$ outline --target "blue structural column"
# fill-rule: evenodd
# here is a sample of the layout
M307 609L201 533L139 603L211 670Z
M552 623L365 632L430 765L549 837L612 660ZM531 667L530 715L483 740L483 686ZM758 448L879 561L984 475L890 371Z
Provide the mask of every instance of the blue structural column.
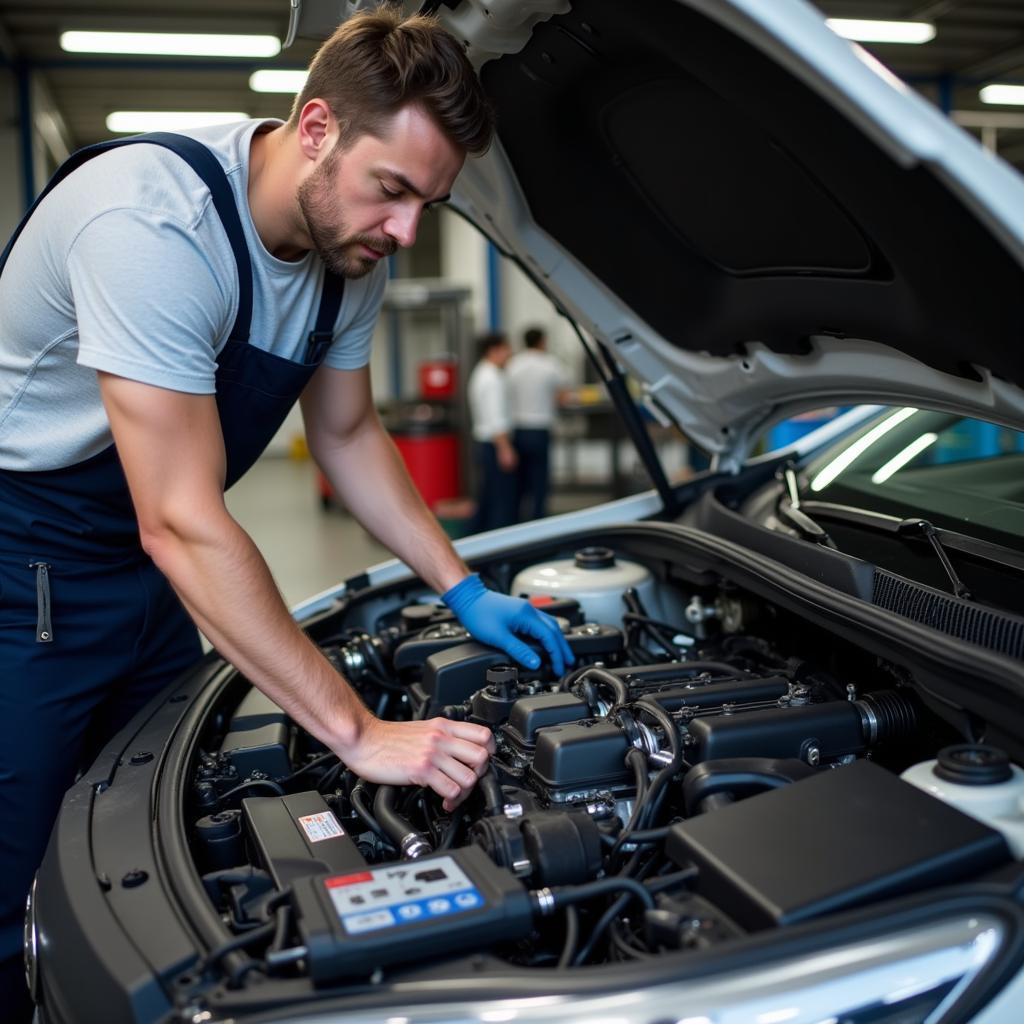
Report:
M500 254L495 245L488 240L487 247L487 278L488 300L488 326L490 331L494 332L502 329L502 297L500 273Z
M26 62L18 61L14 68L16 81L23 190L23 202L26 210L31 206L36 196L33 135L32 101L31 90L31 68Z
M946 73L939 76L937 81L938 89L938 101L940 109L947 117L951 115L953 108L953 97L955 80L952 74Z

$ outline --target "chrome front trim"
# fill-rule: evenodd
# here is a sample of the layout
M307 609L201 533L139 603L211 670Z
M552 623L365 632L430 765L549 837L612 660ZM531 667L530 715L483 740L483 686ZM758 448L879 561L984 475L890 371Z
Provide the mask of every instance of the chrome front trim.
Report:
M862 1020L871 1009L887 1008L891 1012L902 1003L953 986L947 995L939 997L923 1024L937 1021L999 951L1005 938L1005 925L988 913L952 918L768 964L697 979L611 993L542 995L518 999L447 1001L440 1005L396 1004L384 1011L329 1012L329 1019L339 1024L487 1024L500 1021L521 1024L561 1024L568 1020L582 1024L632 1024L639 1021L671 1021L680 1024L820 1024ZM310 1024L325 1017L312 1015L293 1017L293 1024ZM594 976L594 989L606 987L608 979ZM984 1016L987 1024L1004 1024L1001 1018ZM1005 1017L1005 1024L1020 1018Z

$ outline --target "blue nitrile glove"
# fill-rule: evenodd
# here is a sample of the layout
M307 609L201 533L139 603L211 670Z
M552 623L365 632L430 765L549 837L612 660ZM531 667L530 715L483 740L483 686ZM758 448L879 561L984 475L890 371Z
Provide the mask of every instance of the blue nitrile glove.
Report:
M539 655L513 634L517 633L539 640L548 653L555 673L560 676L564 673L566 666L574 663L575 658L555 619L532 606L528 601L495 592L485 587L478 574L471 574L444 594L441 598L477 641L499 648L528 668L535 669L541 664Z

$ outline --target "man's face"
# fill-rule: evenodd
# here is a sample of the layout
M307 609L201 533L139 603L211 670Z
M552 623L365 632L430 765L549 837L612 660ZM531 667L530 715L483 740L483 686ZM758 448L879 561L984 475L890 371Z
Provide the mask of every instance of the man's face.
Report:
M297 198L313 246L331 271L351 279L368 274L379 259L414 243L421 214L435 202L446 199L464 161L464 153L442 132L433 119L416 106L406 106L393 117L382 138L363 134L344 152L334 146L298 187Z

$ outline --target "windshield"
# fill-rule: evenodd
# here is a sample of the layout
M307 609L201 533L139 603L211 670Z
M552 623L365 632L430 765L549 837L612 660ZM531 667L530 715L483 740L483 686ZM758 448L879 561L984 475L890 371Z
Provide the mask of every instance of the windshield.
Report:
M891 409L808 465L802 495L808 500L832 502L904 518L922 517L941 527L1018 549L1024 534L1024 432L950 414L906 408Z

